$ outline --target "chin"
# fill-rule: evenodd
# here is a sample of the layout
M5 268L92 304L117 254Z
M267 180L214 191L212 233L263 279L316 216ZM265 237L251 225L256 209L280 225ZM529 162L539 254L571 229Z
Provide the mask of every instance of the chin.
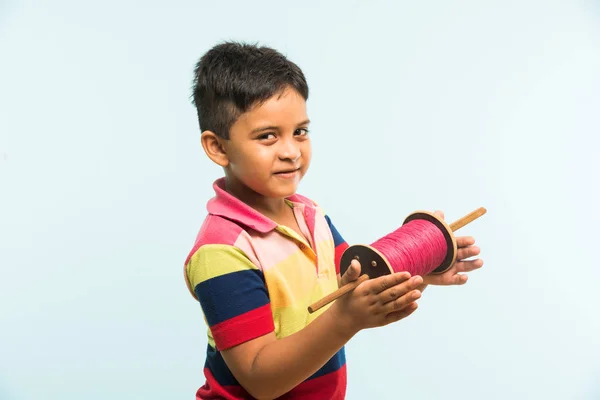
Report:
M270 196L268 197L279 198L286 198L295 194L297 189L297 185L294 185L292 188L288 189L281 188L273 190L270 191Z
M289 182L291 183L283 184L272 185L265 191L268 192L268 197L279 198L285 198L295 194L299 185L299 182Z

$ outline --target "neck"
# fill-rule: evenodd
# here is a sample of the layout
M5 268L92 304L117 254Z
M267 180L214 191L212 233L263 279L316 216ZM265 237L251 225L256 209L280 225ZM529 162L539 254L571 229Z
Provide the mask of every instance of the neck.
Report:
M226 191L242 201L252 208L271 219L276 220L285 212L287 206L284 198L272 198L266 197L254 191L235 179L232 179L230 176L226 175L225 184L226 182L225 189Z

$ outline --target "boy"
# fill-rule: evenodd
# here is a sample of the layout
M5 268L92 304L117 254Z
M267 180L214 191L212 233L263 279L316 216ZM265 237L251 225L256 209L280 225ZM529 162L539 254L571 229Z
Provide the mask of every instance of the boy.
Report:
M339 277L339 260L347 245L326 214L311 200L295 192L311 161L311 150L306 109L308 86L300 68L273 49L237 43L222 43L209 50L196 65L193 99L198 112L203 150L209 158L224 169L225 176L214 182L215 196L207 204L208 215L185 262L185 279L191 294L199 301L208 329L208 345L204 371L207 382L197 390L197 399L274 399L345 399L346 375L344 345L360 330L389 324L407 317L415 311L422 291L427 284L463 284L467 277L458 273L480 268L482 260L464 260L479 254L472 238L457 238L460 248L457 263L444 275L420 277L404 272L366 281L353 291L313 314L306 311L309 305L360 275L360 264L355 260L343 277Z

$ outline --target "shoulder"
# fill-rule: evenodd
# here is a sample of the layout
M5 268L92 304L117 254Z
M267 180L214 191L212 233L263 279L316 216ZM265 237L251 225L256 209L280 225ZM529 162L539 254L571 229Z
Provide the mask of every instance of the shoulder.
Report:
M235 246L236 242L246 233L243 227L236 223L228 219L215 215L209 214L205 219L201 226L191 250L189 252L185 262L187 264L192 256L202 247L208 245L223 245L225 249L229 246Z
M188 288L194 296L194 287L202 282L238 271L249 271L260 272L257 260L248 251L252 247L248 245L249 237L244 228L232 221L222 217L209 214L204 221L197 236L194 244L188 254L184 264L184 272Z
M249 258L245 252L238 247L226 244L206 244L199 247L192 255L186 265L186 275L190 289L195 289L196 286L204 282L212 281L214 283L217 279L221 284L225 283L232 284L241 281L240 278L246 276L263 278L262 270Z
M238 239L240 235L245 233L244 228L236 222L221 216L209 214L204 221L199 231L196 239L195 246L200 246L206 244L224 244L233 245Z

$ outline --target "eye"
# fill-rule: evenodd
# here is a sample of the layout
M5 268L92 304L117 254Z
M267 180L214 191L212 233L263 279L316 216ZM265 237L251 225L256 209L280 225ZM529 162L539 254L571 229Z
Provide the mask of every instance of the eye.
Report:
M274 133L264 133L257 137L258 140L267 140L276 138Z
M309 132L308 129L304 128L298 128L294 133L295 135L304 136L308 135Z

